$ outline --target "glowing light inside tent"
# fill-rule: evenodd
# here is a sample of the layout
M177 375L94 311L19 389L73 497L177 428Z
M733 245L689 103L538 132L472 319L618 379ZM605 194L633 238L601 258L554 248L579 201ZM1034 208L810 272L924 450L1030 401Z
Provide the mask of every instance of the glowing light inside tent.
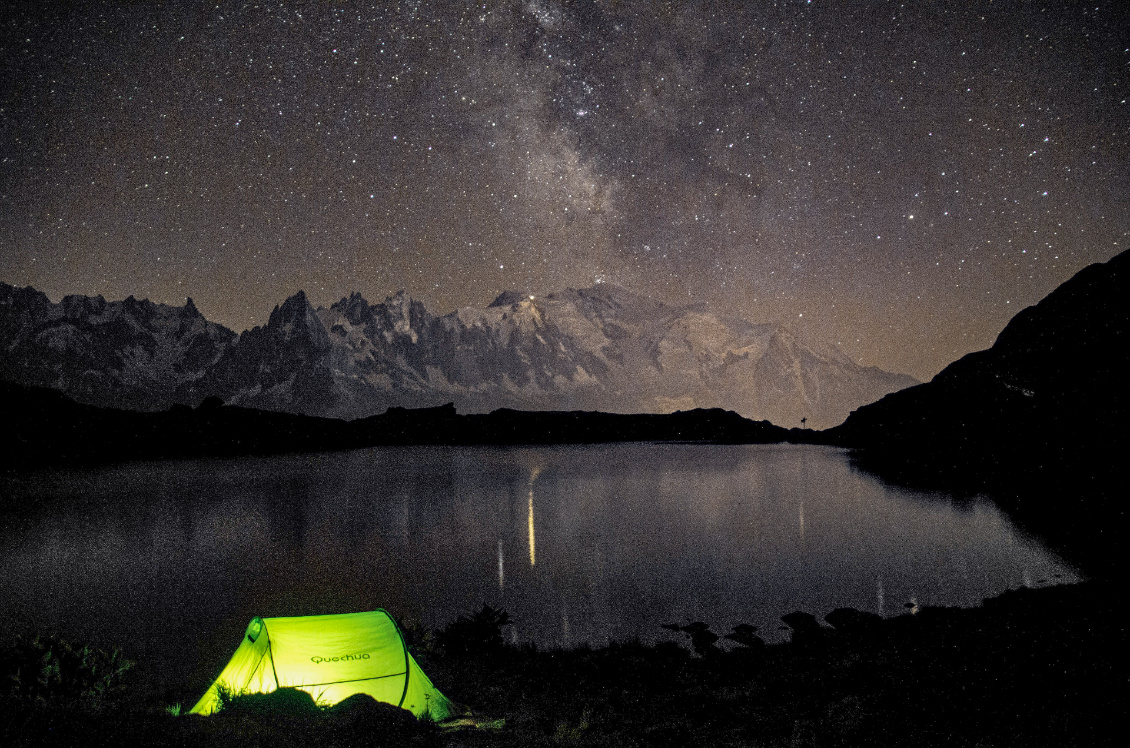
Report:
M432 684L409 653L398 627L388 612L377 610L363 613L299 617L257 618L251 622L241 643L218 678L190 712L205 715L213 713L220 706L219 690L223 688L234 694L273 692L278 688L289 687L307 691L319 704L330 706L358 693L368 694L377 700L404 708L418 717L426 715L439 721L451 715L451 703Z

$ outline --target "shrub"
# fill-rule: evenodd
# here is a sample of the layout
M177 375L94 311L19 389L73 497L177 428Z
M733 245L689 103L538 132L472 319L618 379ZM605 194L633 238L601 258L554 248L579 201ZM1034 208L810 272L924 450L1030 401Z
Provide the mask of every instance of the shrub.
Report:
M86 645L73 644L58 636L37 635L33 637L21 636L5 658L6 690L9 697L20 703L37 706L75 706L98 711L114 698L123 694L125 689L125 676L135 663L124 658L120 649L115 648L109 652Z
M234 693L222 686L217 689L218 702L216 712L222 714L311 716L321 713L322 709L310 694L300 689L284 687L266 693L262 692Z
M695 653L701 656L708 656L719 653L716 644L719 637L709 630L709 625L703 622L694 622L684 626L676 624L661 624L661 627L676 632L683 632L690 641Z
M441 631L437 633L436 639L447 656L472 656L496 652L504 648L505 644L502 635L502 628L510 623L507 611L494 609L485 603L481 610L469 617L461 617Z

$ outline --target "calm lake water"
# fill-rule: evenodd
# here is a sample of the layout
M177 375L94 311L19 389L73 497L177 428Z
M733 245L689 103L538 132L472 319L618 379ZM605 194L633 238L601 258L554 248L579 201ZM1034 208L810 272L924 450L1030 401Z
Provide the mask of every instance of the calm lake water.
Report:
M0 481L0 493L27 509L4 515L0 541L0 624L5 641L21 631L51 631L126 646L127 654L173 681L203 682L229 657L251 617L388 609L408 623L437 628L488 603L511 613L511 638L548 647L638 638L649 642L670 637L660 623L703 620L720 634L741 621L758 625L767 641L781 640L779 616L799 608L821 617L836 607L850 606L888 616L905 612L904 605L971 605L1011 587L1078 580L1078 575L1035 541L1019 533L992 503L898 490L852 468L843 450L808 446L627 445L543 448L397 448L261 459L137 464L97 470L39 473Z

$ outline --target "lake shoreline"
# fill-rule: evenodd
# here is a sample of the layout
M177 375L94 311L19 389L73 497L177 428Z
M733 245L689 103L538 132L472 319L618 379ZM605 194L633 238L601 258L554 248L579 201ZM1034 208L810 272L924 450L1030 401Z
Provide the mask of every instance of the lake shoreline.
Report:
M504 409L482 414L459 414L452 405L416 409L390 408L386 413L351 421L229 406L212 397L193 409L183 404L158 412L115 410L81 404L57 391L0 381L0 400L8 402L8 427L0 436L0 474L21 475L44 467L117 465L131 462L275 456L289 454L323 454L378 447L465 446L506 446L519 447L630 443L683 444L801 444L833 446L852 450L853 465L887 483L914 490L939 491L960 495L986 494L1013 519L1092 575L1124 567L1108 528L1126 526L1120 495L1126 484L1111 467L1117 460L1071 459L1045 460L1009 451L949 454L945 449L925 449L913 442L874 445L842 425L828 430L788 429L718 409L699 409L666 414L628 414L580 411L520 411ZM1060 519L1061 496L1090 495L1083 507L1092 521L1064 524ZM0 500L0 511L11 509Z
M3 741L10 745L262 745L365 745L393 739L412 745L675 745L708 742L735 745L904 745L911 735L918 745L1111 745L1114 723L1124 710L1126 631L1116 609L1117 588L1103 581L1070 585L1009 591L970 609L928 608L883 620L840 614L836 627L812 627L813 617L791 616L793 642L763 647L736 647L727 653L705 648L701 657L672 642L649 646L621 642L606 647L543 651L488 643L456 655L431 642L417 642L416 657L441 692L472 709L475 725L448 732L379 715L364 719L343 712L230 714L204 718L170 716L152 694L130 691L98 712L72 706L24 708L9 698L3 699Z
M523 411L503 409L485 413L459 414L451 404L419 409L390 408L384 413L352 421L225 405L217 398L209 398L195 408L179 404L166 411L146 412L103 408L78 403L60 392L0 381L0 401L7 403L7 426L0 435L0 471L17 472L40 466L117 464L125 462L332 452L382 446L471 446L494 445L531 446L641 442L727 444L756 444L819 440L814 431L781 428L766 421L754 421L721 409L698 409L665 414L582 411Z

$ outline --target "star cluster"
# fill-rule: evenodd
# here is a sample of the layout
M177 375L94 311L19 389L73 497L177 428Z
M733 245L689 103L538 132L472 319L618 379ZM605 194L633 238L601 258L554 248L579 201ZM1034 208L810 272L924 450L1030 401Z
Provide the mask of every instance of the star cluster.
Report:
M301 287L319 304L359 290L375 302L402 287L437 313L488 302L504 288L536 293L608 281L672 303L704 302L719 313L791 323L803 333L835 341L860 362L925 378L967 351L987 347L1010 317L1089 263L1108 259L1128 245L1130 164L1130 15L1125 4L725 2L421 2L136 3L24 4L3 20L0 61L0 279L49 292L135 296L179 304L190 295L205 315L238 330L264 322L272 306Z

